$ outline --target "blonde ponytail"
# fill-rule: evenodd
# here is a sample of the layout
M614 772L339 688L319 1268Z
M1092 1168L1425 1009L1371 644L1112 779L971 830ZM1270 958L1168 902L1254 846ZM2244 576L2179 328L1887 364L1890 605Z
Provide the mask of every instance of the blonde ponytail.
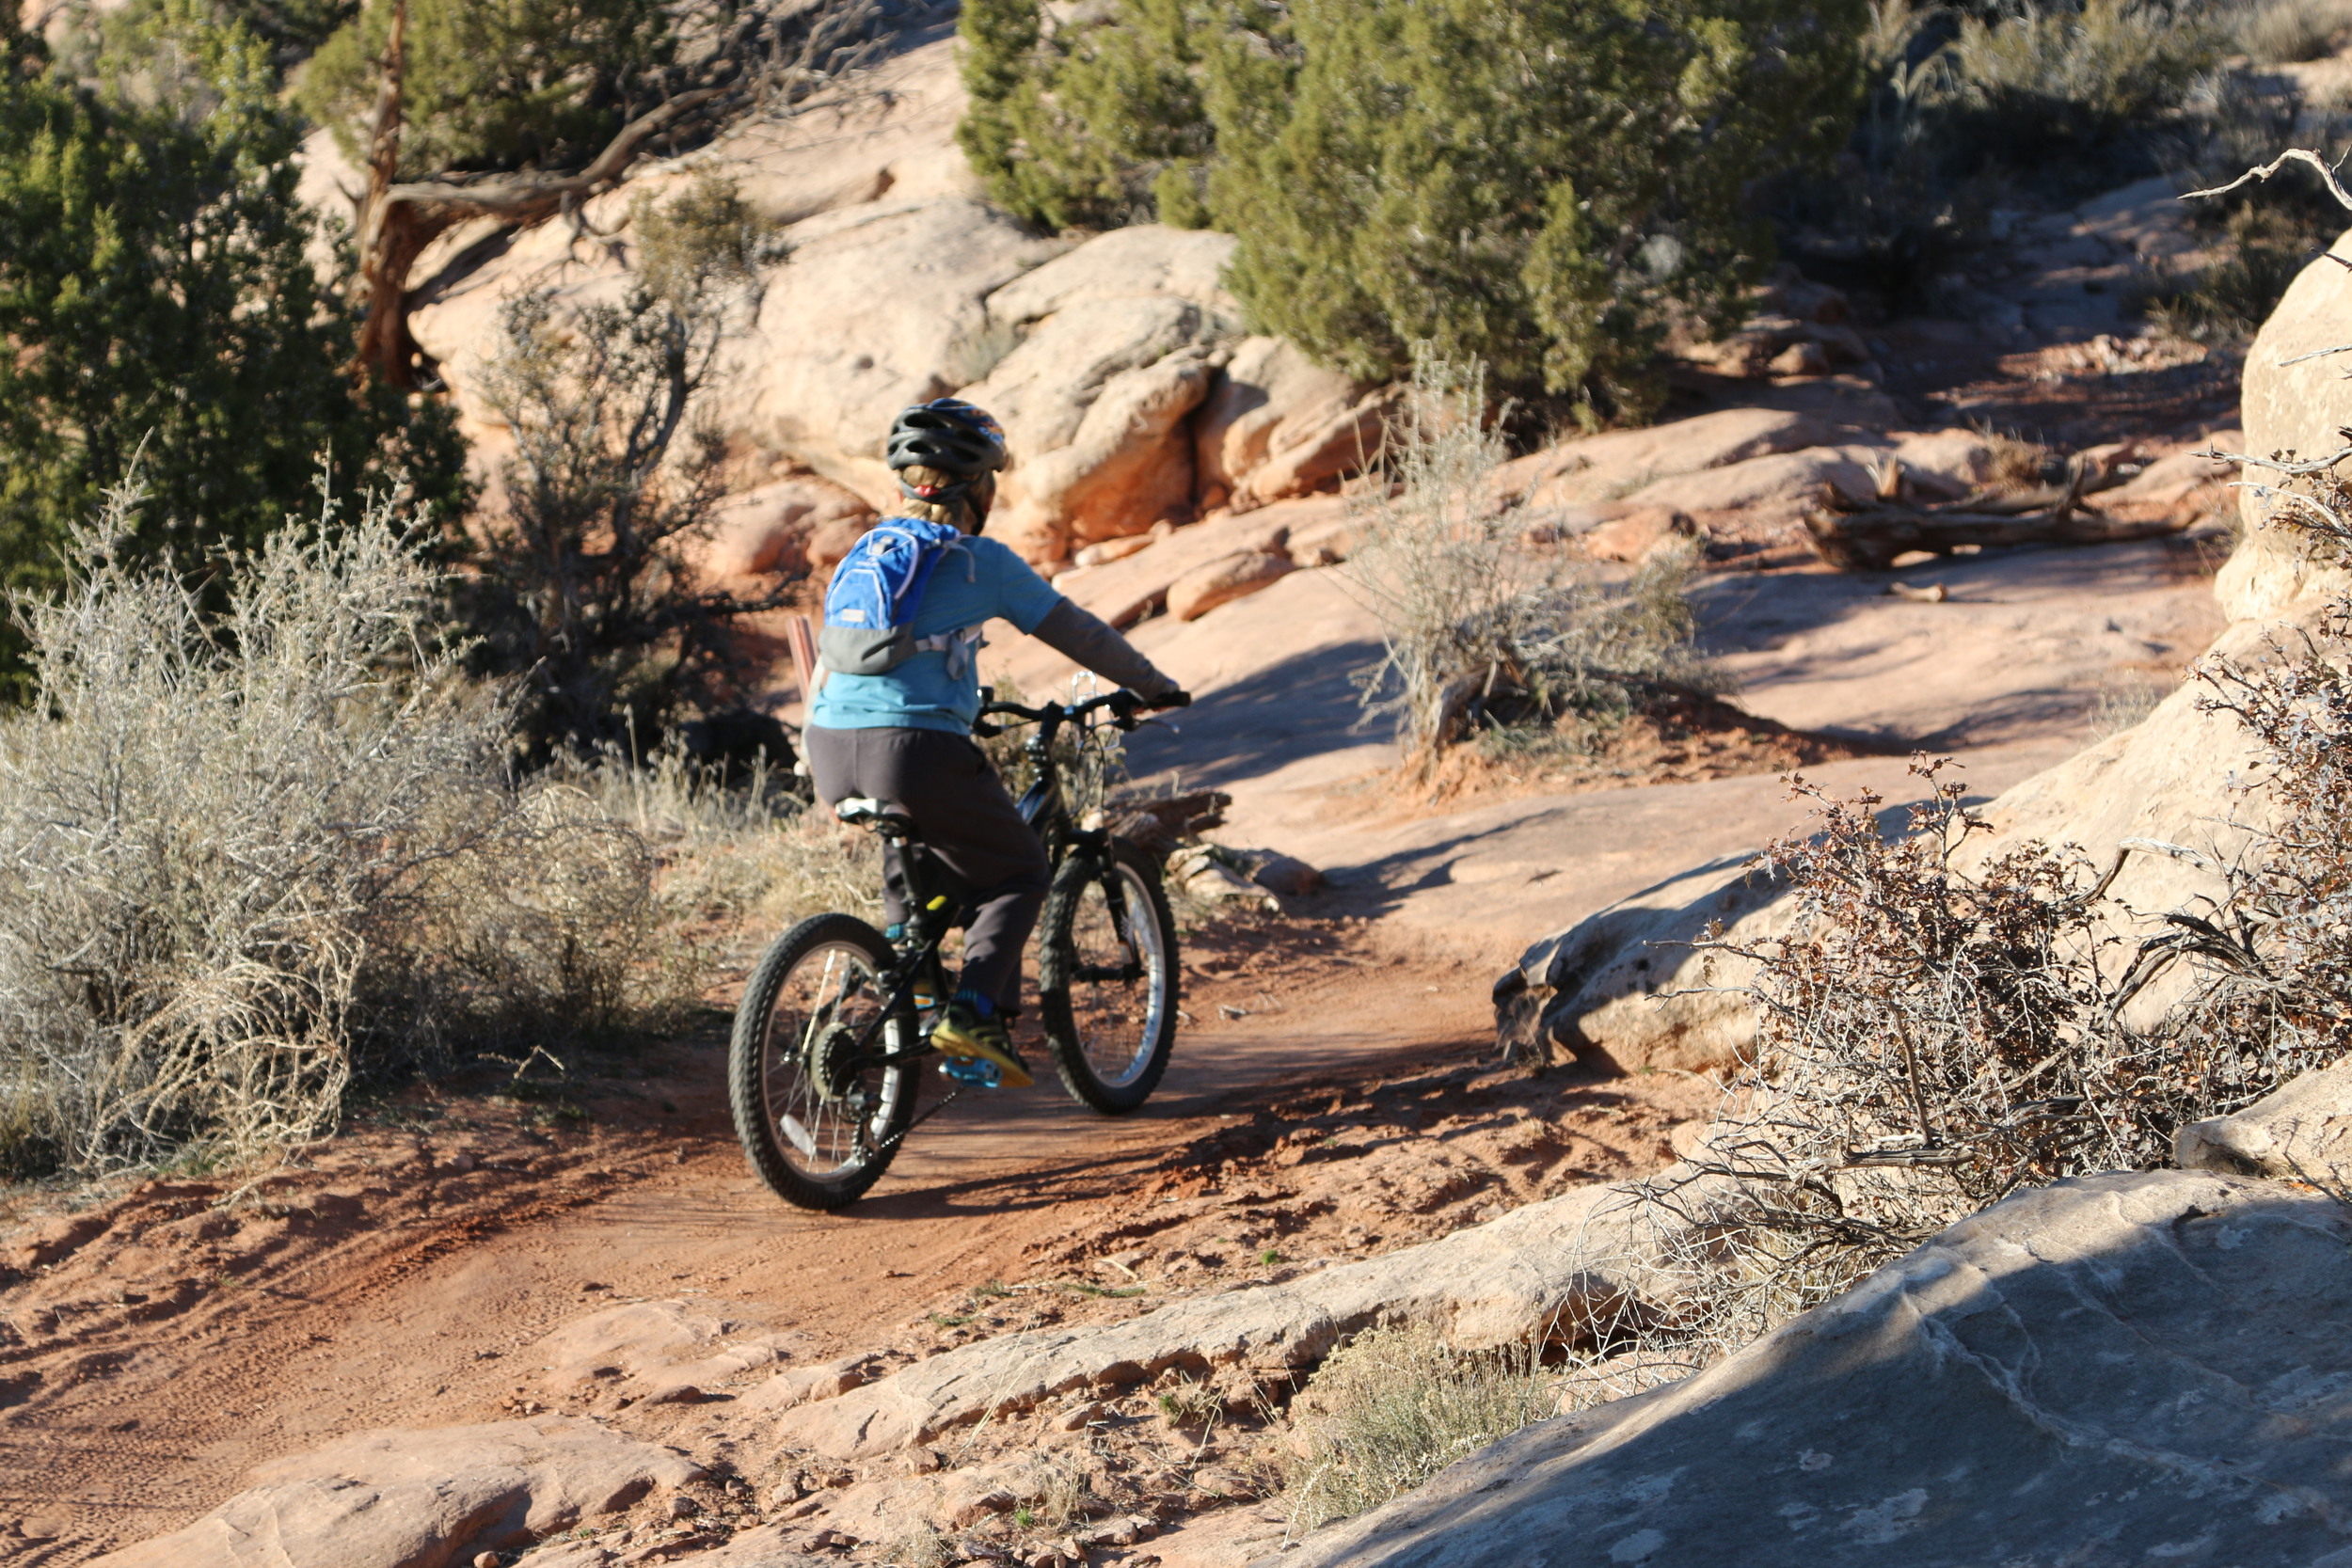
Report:
M994 488L994 475L982 475L958 499L945 502L924 500L907 493L919 486L953 487L966 483L961 476L919 463L897 471L903 491L898 513L906 517L955 527L974 534L978 533Z

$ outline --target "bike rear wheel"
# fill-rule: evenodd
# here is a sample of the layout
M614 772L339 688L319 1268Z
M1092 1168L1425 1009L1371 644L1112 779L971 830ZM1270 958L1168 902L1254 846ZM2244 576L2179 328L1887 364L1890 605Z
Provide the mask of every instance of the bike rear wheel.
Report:
M778 1196L804 1209L837 1210L862 1196L887 1168L912 1118L917 1081L911 1066L864 1066L855 1042L879 1020L864 1056L911 1049L918 1023L910 1005L883 1016L896 955L882 935L862 920L837 913L816 916L792 927L773 943L748 982L737 1012L729 1059L730 1101L739 1135L751 1166Z
M1156 861L1131 845L1113 840L1104 850L1073 853L1057 870L1045 907L1040 964L1041 1008L1049 1046L1065 1086L1073 1099L1104 1115L1123 1115L1142 1106L1166 1071L1177 1027L1178 971L1175 926Z

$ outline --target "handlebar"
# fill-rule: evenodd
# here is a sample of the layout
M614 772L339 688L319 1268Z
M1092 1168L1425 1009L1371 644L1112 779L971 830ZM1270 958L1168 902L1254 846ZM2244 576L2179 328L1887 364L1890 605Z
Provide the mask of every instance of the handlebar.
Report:
M1033 707L991 700L982 705L975 730L981 735L999 734L999 727L987 724L986 720L996 715L1045 725L1050 730L1067 722L1075 722L1106 709L1112 713L1112 722L1122 730L1133 730L1139 722L1136 715L1144 710L1189 706L1192 694L1180 690L1150 702L1126 689L1119 689L1073 704L1047 704Z

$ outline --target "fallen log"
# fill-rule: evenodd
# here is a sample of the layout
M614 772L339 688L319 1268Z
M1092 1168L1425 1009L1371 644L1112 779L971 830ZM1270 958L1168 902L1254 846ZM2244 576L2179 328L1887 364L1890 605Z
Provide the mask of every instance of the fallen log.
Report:
M2189 519L2180 515L2137 522L2107 517L2077 499L2044 511L2016 515L1997 511L1915 507L1884 501L1854 508L1825 506L1806 515L1805 525L1813 550L1824 562L1841 571L1886 570L1898 556L1914 550L1947 556L1963 546L1990 547L2039 545L2084 546L2125 542L2179 532Z

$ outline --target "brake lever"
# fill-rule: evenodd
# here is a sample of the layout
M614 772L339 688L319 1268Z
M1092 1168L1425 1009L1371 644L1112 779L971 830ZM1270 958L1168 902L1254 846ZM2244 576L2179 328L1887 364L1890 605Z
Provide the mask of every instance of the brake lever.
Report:
M981 718L976 718L971 724L971 734L983 738L991 738L1000 736L1004 733L1004 726Z

